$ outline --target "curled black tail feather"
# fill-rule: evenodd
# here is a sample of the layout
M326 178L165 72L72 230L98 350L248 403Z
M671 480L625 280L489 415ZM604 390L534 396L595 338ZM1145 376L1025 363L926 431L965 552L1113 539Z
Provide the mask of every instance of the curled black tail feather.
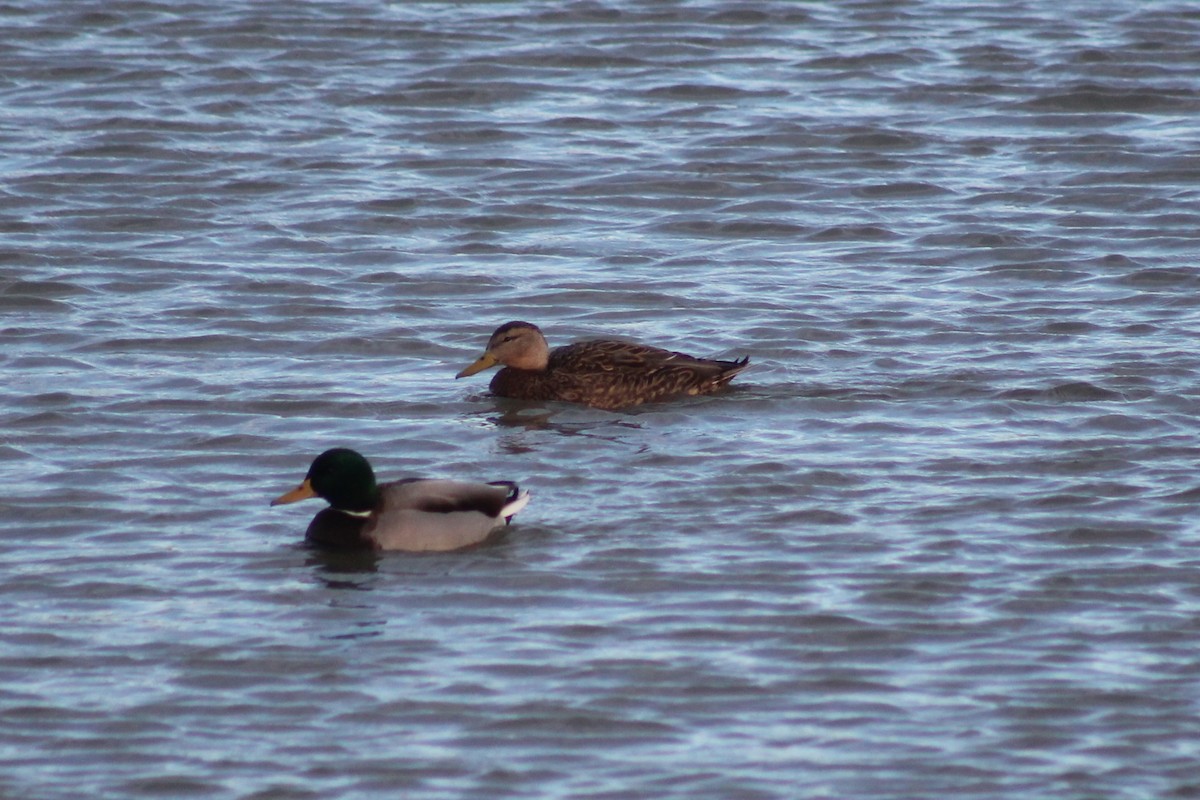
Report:
M506 486L509 490L504 503L503 511L508 511L511 507L511 513L504 514L505 524L511 523L513 516L523 508L528 501L529 497L529 492L522 492L518 484L511 481L491 481L488 485L499 486ZM515 504L516 508L512 508Z

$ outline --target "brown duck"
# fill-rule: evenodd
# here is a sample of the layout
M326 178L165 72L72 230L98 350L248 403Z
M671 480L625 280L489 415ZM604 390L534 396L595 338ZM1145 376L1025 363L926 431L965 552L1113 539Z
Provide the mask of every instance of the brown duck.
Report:
M490 383L490 391L497 396L536 401L562 400L610 410L686 395L706 394L724 387L736 375L748 366L749 358L731 361L698 358L681 353L639 344L612 340L584 341L550 349L540 329L529 322L513 321L500 326L492 335L483 356L457 374L456 379L471 375L496 365L504 365Z

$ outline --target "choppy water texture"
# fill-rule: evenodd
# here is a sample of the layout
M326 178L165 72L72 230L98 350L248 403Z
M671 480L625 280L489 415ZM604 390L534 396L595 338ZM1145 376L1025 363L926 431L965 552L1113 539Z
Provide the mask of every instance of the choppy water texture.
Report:
M1200 551L1197 547L1200 445L1200 11L1188 2L631 2L443 3L62 1L0 5L0 288L3 548L0 572L0 795L17 798L502 798L1179 798L1200 796ZM501 541L466 554L345 559L307 551L297 541L318 504L268 509L323 447L355 445L388 477L418 474L522 481L535 499ZM609 333L716 357L753 357L730 393L622 413L505 404L486 395L486 377L454 382L497 324L516 317L540 323L554 344Z

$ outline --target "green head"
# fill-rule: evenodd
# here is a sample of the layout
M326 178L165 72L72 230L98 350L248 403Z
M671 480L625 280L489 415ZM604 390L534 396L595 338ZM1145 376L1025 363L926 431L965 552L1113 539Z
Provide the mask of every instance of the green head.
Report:
M346 448L334 448L324 452L314 459L304 480L298 488L277 498L271 505L285 504L317 496L326 500L334 509L355 512L366 512L374 509L378 495L378 489L373 471L366 458L354 450Z

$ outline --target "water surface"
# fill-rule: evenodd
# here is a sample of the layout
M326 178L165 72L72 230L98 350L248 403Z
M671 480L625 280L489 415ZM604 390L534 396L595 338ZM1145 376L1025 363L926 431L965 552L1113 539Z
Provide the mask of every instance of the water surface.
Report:
M1200 13L1179 2L892 2L228 3L75 1L0 6L0 294L3 548L0 557L0 795L39 798L224 797L1135 798L1200 796L1198 598L1200 243ZM383 474L519 480L535 498L501 540L470 553L349 558L312 552L297 543L317 505L267 508L324 447L360 448ZM530 407L489 398L485 378L453 381L498 324L517 317L541 324L554 344L611 334L717 357L751 356L754 365L723 395L612 413L553 404Z

